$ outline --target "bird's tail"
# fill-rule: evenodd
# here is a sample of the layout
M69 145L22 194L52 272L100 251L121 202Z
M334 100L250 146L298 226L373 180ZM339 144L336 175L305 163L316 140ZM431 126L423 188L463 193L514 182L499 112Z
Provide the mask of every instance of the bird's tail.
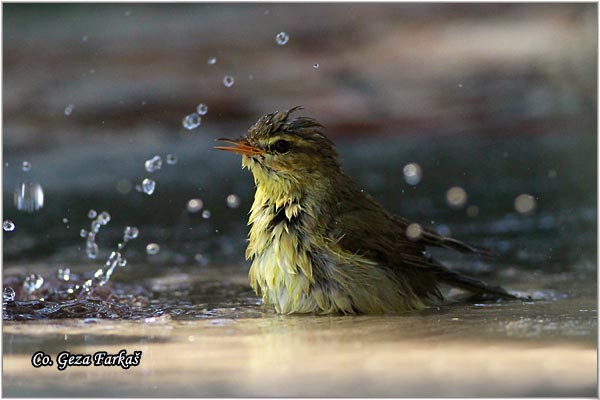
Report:
M450 270L442 265L438 263L435 273L438 282L444 284L471 292L476 295L488 300L495 299L518 300L523 300L522 298L509 293L503 288L499 286L491 286L481 281L461 274Z

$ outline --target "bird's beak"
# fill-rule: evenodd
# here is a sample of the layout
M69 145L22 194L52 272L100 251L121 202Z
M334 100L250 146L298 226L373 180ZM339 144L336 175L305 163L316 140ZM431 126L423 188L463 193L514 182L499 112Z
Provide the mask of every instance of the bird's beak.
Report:
M235 146L214 146L215 149L226 151L230 151L240 155L251 156L260 155L264 153L264 150L259 149L250 145L246 138L237 139L219 138L218 141L222 141L233 144Z

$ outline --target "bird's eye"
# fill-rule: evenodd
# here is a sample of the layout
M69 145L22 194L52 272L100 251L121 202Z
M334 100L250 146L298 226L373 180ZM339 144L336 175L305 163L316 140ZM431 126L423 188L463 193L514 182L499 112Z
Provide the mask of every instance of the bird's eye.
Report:
M279 153L286 153L290 148L290 144L288 141L284 140L278 140L274 145L274 150Z

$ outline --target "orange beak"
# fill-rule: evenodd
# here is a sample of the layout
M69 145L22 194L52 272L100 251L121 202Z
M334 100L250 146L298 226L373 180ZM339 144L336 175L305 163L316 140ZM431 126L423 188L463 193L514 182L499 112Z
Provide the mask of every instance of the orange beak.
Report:
M219 138L218 141L223 141L235 145L230 147L222 146L214 146L215 149L226 151L230 151L240 155L251 156L260 155L264 153L264 150L259 149L252 146L249 143L245 138L237 139Z

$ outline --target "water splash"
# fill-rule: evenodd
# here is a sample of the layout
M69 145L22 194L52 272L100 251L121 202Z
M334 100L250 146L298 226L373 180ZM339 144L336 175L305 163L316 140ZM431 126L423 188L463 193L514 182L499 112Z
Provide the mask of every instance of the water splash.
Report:
M226 201L228 207L231 208L237 208L239 207L241 202L239 196L238 196L234 194L231 194L227 196Z
M217 60L217 58L213 56L212 56L208 58L207 62L209 65L213 65L216 64Z
M172 154L167 154L166 156L166 160L167 164L172 165L173 165L177 164L178 160L178 158L176 155Z
M459 209L465 206L468 197L466 192L462 187L454 186L449 189L446 193L446 200L449 206L455 209Z
M66 116L70 116L72 113L74 109L74 105L73 104L69 104L69 105L65 107L64 112L64 113Z
M142 190L145 194L150 195L154 193L156 185L156 183L153 179L145 178L142 182Z
M203 205L203 201L200 199L194 198L196 199L191 199L187 202L186 207L187 211L191 213L195 213L199 212L202 209Z
M184 117L183 121L182 122L183 127L188 130L192 130L196 128L201 125L201 118L197 113L193 113Z
M27 161L23 161L22 164L22 171L27 172L29 172L30 171L32 167L31 163Z
M98 215L91 223L90 231L87 233L86 246L86 253L89 258L94 259L98 256L98 246L95 241L96 237L102 226L106 225L110 222L111 218L110 213L104 211ZM91 209L88 213L88 217L92 216L96 216L96 211Z
M156 243L149 243L146 247L146 253L149 255L156 255L160 250L160 246Z
M410 163L405 165L403 169L403 173L405 181L410 185L416 185L421 182L422 174L422 170L419 164L415 163Z
M223 83L226 87L230 87L233 86L235 81L233 76L229 75L226 75L223 79Z
M198 105L196 109L197 113L202 116L207 114L208 108L208 106L202 103Z
M286 44L289 40L289 36L288 34L284 32L281 32L276 35L276 40L277 44L282 46Z
M16 227L13 221L7 219L3 221L3 227L4 231L9 232L10 232L14 231Z
M44 282L44 278L40 275L36 274L29 274L25 279L23 283L23 288L27 293L31 293L41 288Z
M37 183L30 183L26 182L19 185L21 186L14 191L14 206L20 211L32 213L42 208L44 204L44 195L42 187Z
M145 167L146 171L151 173L161 169L162 165L162 159L159 155L155 155L154 157L145 161Z

